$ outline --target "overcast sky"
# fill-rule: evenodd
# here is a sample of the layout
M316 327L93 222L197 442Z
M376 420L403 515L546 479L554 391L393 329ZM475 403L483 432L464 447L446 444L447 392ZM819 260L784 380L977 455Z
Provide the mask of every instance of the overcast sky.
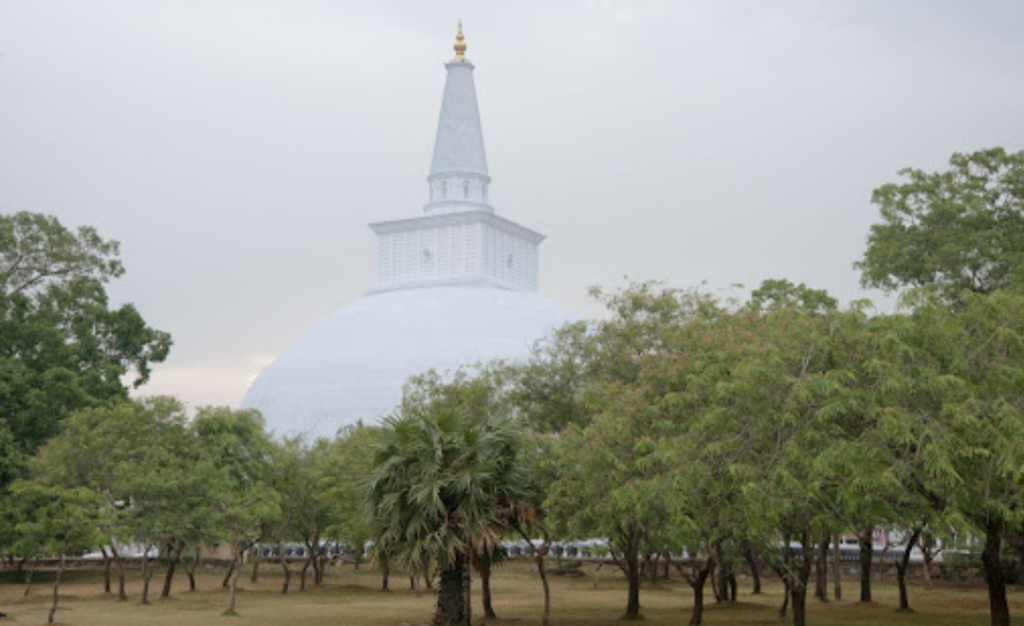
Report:
M54 214L68 225L90 224L121 243L127 275L110 288L117 302L134 302L153 326L172 332L175 343L170 360L157 369L148 391L178 395L193 404L237 404L258 369L333 310L360 297L375 281L375 242L367 222L418 216L427 198L426 174L456 22L462 17L476 80L491 175L491 200L499 214L542 232L541 292L587 316L599 313L585 295L588 285L621 285L625 276L732 293L731 286L778 276L828 289L844 301L867 296L853 267L877 214L869 193L903 167L942 168L951 153L995 146L1024 149L1024 1L790 1L579 0L455 1L0 0L0 211L31 210Z

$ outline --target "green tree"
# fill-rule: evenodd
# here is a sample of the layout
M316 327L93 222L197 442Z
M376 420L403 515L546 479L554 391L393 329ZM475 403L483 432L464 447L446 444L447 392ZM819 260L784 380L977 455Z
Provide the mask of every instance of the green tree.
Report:
M100 531L105 554L108 549L119 572L118 596L125 600L125 565L116 545L136 542L164 548L169 560L165 588L168 594L177 558L186 543L198 544L209 539L211 528L208 482L185 428L186 415L183 405L172 398L158 397L77 411L64 420L61 433L47 442L29 463L34 480L50 486L69 489L84 488L96 493L102 505ZM143 603L148 601L149 582L154 572L147 561L144 571ZM109 576L109 560L106 569Z
M527 363L510 368L510 400L523 420L536 432L557 433L572 424L581 426L602 409L603 396L599 388L604 381L611 381L628 385L635 381L640 367L639 357L661 347L665 329L689 318L708 300L694 293L664 287L659 282L635 282L624 288L610 291L592 287L589 295L604 306L609 314L601 319L569 324L555 331L551 338L536 343Z
M763 281L759 288L751 293L750 303L755 309L764 310L770 310L785 306L796 307L811 313L824 314L838 307L838 302L825 291L811 288L802 283L798 285L786 279L768 279Z
M339 522L345 508L351 503L334 497L336 490L342 488L337 481L339 477L332 469L337 469L339 447L334 440L318 439L302 452L299 463L300 484L296 485L292 491L282 495L295 500L291 525L295 538L304 542L307 557L301 572L300 590L305 590L308 569L313 568L313 585L320 586L323 582L324 570L329 542L330 529Z
M762 327L760 316L748 309L733 313L707 303L700 314L686 323L667 329L665 350L646 359L639 383L648 397L647 402L656 407L661 425L674 425L659 442L673 499L677 502L676 519L665 528L673 545L685 547L689 555L690 570L684 574L693 591L694 604L690 625L702 624L705 585L714 569L718 567L720 587L736 579L731 574L735 562L761 546L771 546L778 529L755 523L764 518L748 507L754 502L744 496L745 488L762 477L759 462L749 451L724 444L730 440L721 431L736 426L724 411L721 393L730 384L733 371L746 348L759 337ZM721 587L716 595L724 600L730 593Z
M100 540L97 531L99 513L101 504L93 492L85 488L68 489L43 485L30 480L23 480L12 485L12 493L17 503L18 518L17 531L27 543L35 544L42 553L61 555L54 583L53 600L48 616L48 622L53 624L58 606L61 580L66 567L66 557L69 553L87 550L96 546Z
M4 423L0 423L0 552L13 553L13 546L17 539L13 526L7 518L6 513L12 503L8 501L8 486L17 476L22 469L23 463L21 451L10 431Z
M535 562L542 585L544 602L541 623L545 626L550 625L551 595L545 560L551 549L553 537L565 528L557 528L545 507L552 486L560 480L558 463L553 460L558 436L528 431L524 434L524 444L520 452L522 464L527 473L527 485L517 500L508 502L502 514L502 522L532 548Z
M271 462L273 458L273 446L264 428L264 420L256 410L234 411L227 407L204 407L199 409L191 423L202 464L208 464L211 469L208 482L209 494L207 504L215 513L220 535L230 543L232 550L232 570L228 580L229 602L226 614L235 614L237 585L243 552L257 541L262 525L280 516L280 494L274 489Z
M676 424L659 420L656 406L639 383L647 362L665 351L670 330L686 323L710 304L708 299L695 294L664 288L655 283L638 283L613 292L592 291L611 315L570 336L579 356L570 365L581 373L561 402L546 401L538 406L571 406L572 421L548 421L548 427L561 428L555 453L561 478L549 493L545 506L557 525L574 537L606 537L612 542L613 552L629 583L625 616L632 619L640 616L641 555L659 532L678 517L678 500L673 498L662 441L676 433ZM542 344L529 368L539 372L562 369L566 359ZM516 397L529 396L531 387L521 387ZM553 366L543 367L544 359L553 359Z
M874 412L871 378L865 375L869 319L857 309L842 311L784 299L766 309L755 306L700 319L679 329L673 355L676 362L658 364L671 387L664 405L688 424L676 448L686 446L686 463L704 469L724 487L712 500L701 494L712 488L688 485L697 478L682 479L679 490L686 503L716 502L710 515L694 518L708 535L711 526L736 554L745 543L771 542L764 552L780 574L792 601L794 624L805 623L809 578L817 542L836 522L835 505L855 501L862 506L883 487L895 492L895 482L886 477L885 449L861 432L870 425ZM802 549L789 549L792 541Z
M828 326L816 317L798 309L789 308L777 310L753 322L761 325L758 335L750 344L737 343L738 357L731 370L729 380L722 384L715 412L717 444L736 465L743 465L747 478L741 488L746 498L756 498L761 504L758 522L778 529L782 542L782 557L774 561L792 600L794 625L803 626L806 618L805 609L812 558L813 538L821 531L819 517L823 509L825 488L831 477L827 469L827 452L840 435L837 428L839 406L828 396L839 391L838 374L823 363ZM796 555L790 549L790 541L796 541L802 548ZM753 510L755 504L749 501L743 508Z
M111 309L104 285L123 273L116 242L104 240L90 226L70 231L53 217L25 212L0 216L0 416L23 452L31 454L40 444L58 432L60 421L74 410L128 397L124 379L134 372L130 386L137 387L148 381L151 364L165 360L171 343L169 334L148 327L134 306L127 304Z
M364 547L371 537L370 520L371 513L362 488L368 480L372 466L372 453L381 433L381 428L358 425L342 431L332 443L331 452L325 460L324 472L329 482L325 496L333 502L335 508L331 522L325 533L347 547L352 553L357 569L362 561Z
M271 487L277 492L280 502L279 515L268 524L269 531L265 533L265 538L273 541L284 576L281 593L285 594L289 593L292 574L285 544L296 537L293 522L305 505L306 470L308 466L305 462L306 450L301 438L294 437L285 439L273 445L269 479Z
M398 415L386 419L380 440L374 448L373 467L367 485L373 516L375 546L379 553L396 556L412 572L421 572L427 563L435 563L439 570L440 584L434 621L437 626L468 626L471 616L469 587L471 550L482 543L496 544L496 532L508 503L519 499L526 484L526 474L518 458L522 432L504 411L481 410L479 402L470 399L483 388L491 388L488 382L461 381L448 385L422 387L407 394Z
M931 173L911 168L901 170L904 182L885 184L874 191L872 201L880 207L882 222L872 226L864 256L857 265L862 271L862 283L888 290L937 284L949 299L964 290L987 293L1012 284L1024 286L1024 152L1010 153L999 147L966 154L956 153L951 157L949 170Z
M608 402L608 409L593 416L586 426L571 426L561 433L556 453L562 478L551 490L546 505L574 537L605 537L611 541L616 561L627 577L628 593L625 618L640 618L641 555L645 539L656 529L665 527L681 515L667 475L670 466L660 444L662 437L671 433L671 426L659 422L656 411L643 395L632 389L608 386L607 393L618 400Z
M592 340L588 323L578 322L556 329L551 337L536 344L528 361L510 367L509 372L511 379L510 398L524 422L535 432L558 433L571 423L583 423L588 419L586 403L583 393L590 378L590 370L593 360Z
M913 312L887 333L886 345L892 354L892 373L887 382L887 409L880 429L892 447L907 450L912 462L907 462L903 483L927 502L936 518L963 532L970 532L984 538L982 558L990 600L991 622L994 626L1008 626L1010 619L1002 557L1005 536L1024 522L1024 335L1024 296L1003 289L991 294L965 294L954 311L933 290L913 294Z

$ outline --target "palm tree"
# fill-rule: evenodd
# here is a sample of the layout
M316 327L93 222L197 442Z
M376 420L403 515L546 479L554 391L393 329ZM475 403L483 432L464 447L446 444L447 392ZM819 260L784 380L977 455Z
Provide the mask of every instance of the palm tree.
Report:
M470 624L470 556L474 546L495 545L503 507L520 498L527 484L527 475L518 454L522 439L520 430L498 403L480 402L472 390L481 381L461 379L452 384L433 388L437 392L405 402L399 414L385 420L382 437L375 449L373 468L367 486L373 514L375 546L379 554L391 555L413 572L422 571L426 563L435 563L441 579L434 622L435 626L462 626Z

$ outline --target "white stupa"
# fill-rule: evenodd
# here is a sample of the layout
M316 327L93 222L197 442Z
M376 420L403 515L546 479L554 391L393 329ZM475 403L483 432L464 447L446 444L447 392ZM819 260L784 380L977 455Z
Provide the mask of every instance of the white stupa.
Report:
M278 435L330 436L354 422L372 423L391 413L401 400L402 387L410 376L432 369L443 372L497 358L513 360L527 356L534 342L550 334L553 329L577 318L570 311L538 294L538 247L544 236L497 215L488 201L489 177L473 77L474 66L463 56L466 48L460 23L453 60L446 64L447 75L430 174L429 199L421 217L371 224L378 239L378 285L358 301L335 312L278 356L253 382L241 405L262 411L270 430Z

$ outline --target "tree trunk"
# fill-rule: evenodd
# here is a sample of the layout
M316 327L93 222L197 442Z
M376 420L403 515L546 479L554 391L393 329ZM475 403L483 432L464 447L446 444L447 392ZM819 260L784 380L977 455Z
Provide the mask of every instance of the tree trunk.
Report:
M1024 524L1020 524L1013 532L1008 532L1005 540L1007 548L1011 548L1015 556L1015 565L1011 573L1008 574L1007 584L1013 584L1020 585L1024 584Z
M760 562L756 553L752 547L748 545L745 551L745 556L749 566L753 583L752 593L755 595L761 594Z
M37 558L33 560L32 564L29 569L25 573L26 583L25 588L23 593L23 597L28 597L30 592L33 575L35 570L38 565L39 559Z
M694 603L689 626L699 626L702 624L704 605L704 590L706 581L713 567L713 560L709 558L704 567L698 570L696 578L689 579L694 595Z
M776 569L784 585L784 597L783 602L779 610L779 616L785 619L790 601L792 583L791 568L792 558L791 533L787 532L783 534L782 567Z
M53 602L48 615L48 623L53 624L58 605L60 584L63 573L65 569L65 556L64 551L62 551L58 570L55 577L53 600Z
M189 591L195 593L196 589L195 573L201 560L201 546L197 544L195 551L193 562L185 564L185 570L189 580Z
M423 572L424 584L427 590L433 591L433 583L432 574L430 568L429 562L425 562L423 567L424 571Z
M873 544L872 540L873 528L869 527L858 536L858 540L860 549L859 559L860 563L860 586L861 590L860 597L861 602L872 602L871 585L871 574L873 555Z
M161 593L161 597L165 598L169 597L171 593L173 580L177 564L180 561L182 552L186 543L182 540L171 540L168 544L168 551L169 559L168 568L165 577L163 588Z
M466 556L458 553L453 562L442 567L440 574L440 584L433 626L469 626L471 616L467 614L466 587Z
M125 565L123 560L113 544L109 547L111 548L111 553L118 569L118 597L119 601L127 601L126 586L126 582Z
M491 619L498 619L493 607L492 602L490 582L491 569L490 558L484 555L480 555L478 572L479 571L481 580L482 602L485 617Z
M472 569L468 554L466 555L463 571L464 599L464 607L466 626L472 625L472 604L471 599L472 581L471 583Z
M806 622L806 607L807 587L792 588L790 593L792 600L793 626L805 626Z
M815 596L818 600L827 602L828 598L827 590L829 537L828 533L823 533L819 542L816 567L816 577Z
M227 588L230 580L234 573L235 567L234 561L232 562L227 570L222 582L222 588Z
M907 574L911 552L921 532L921 528L914 528L910 538L906 545L904 553L900 560L896 562L899 591L899 598L900 602L899 611L910 612L909 602L907 592Z
M542 583L544 595L544 607L542 619L542 626L549 626L550 622L550 589L546 571L545 560L545 556L547 552L547 541L540 551L536 551L536 561L538 570Z
M718 564L718 568L716 584L716 601L720 603L729 602L729 578L731 574L731 565L725 560L723 552L720 545L716 547L716 560Z
M315 532L310 540L306 541L308 556L306 564L303 569L303 573L301 585L301 590L305 590L305 585L306 573L311 565L313 569L313 585L318 587L321 581L319 555L320 557L320 538L318 532Z
M809 531L804 531L801 537L801 544L802 548L799 568L794 571L791 567L787 576L791 581L788 586L792 601L794 626L806 626L806 600L809 587L809 579L811 567L811 556L809 548L811 544L811 535Z
M841 536L837 534L833 539L833 544L834 548L833 553L833 593L835 601L842 599L842 581L841 552L840 545Z
M622 555L625 561L628 584L628 598L625 616L628 619L638 619L640 616L640 591L641 581L639 555L639 551L634 544Z
M300 591L306 591L306 582L308 570L312 563L313 557L312 552L307 552L307 557L305 561L301 570L300 583Z
M280 559L280 563L284 573L284 577L281 594L284 595L288 595L292 573L287 562L286 556L282 553Z
M550 589L546 569L545 558L549 551L550 545L550 538L548 532L544 529L544 541L541 547L537 548L522 527L518 525L513 525L516 530L534 551L534 556L540 578L541 578L544 595L544 608L542 618L542 626L549 626L550 622Z
M986 535L982 558L988 590L990 603L990 626L1009 626L1010 618L1006 592L1006 583L1001 558L1001 551L1002 537L1004 530L1002 524L990 522L986 525Z
M317 554L317 567L315 571L315 580L316 586L322 586L324 583L327 565L331 561L328 557L328 546L326 545L320 548Z
M618 547L622 555L622 561L616 559L616 563L626 575L628 584L628 595L626 611L622 618L627 619L640 619L640 598L641 576L640 549L643 536L643 529L641 524L635 520L631 519L625 529L618 527Z
M261 555L262 551L258 544L254 548L252 568L250 579L250 582L254 583L258 583L259 575L259 567L261 559Z
M111 559L105 547L101 545L101 551L104 567L103 573L104 579L104 594L111 594Z
M142 572L143 586L141 604L149 604L148 596L150 584L150 581L153 575L153 568L149 567L149 551L148 547L144 552L142 559Z
M381 591L385 592L389 591L390 562L389 558L385 558L381 561L382 581ZM303 583L305 574L303 572Z
M931 575L931 565L935 556L933 551L935 542L934 537L930 532L923 532L920 538L919 544L922 554L922 573L925 589L931 591L934 587Z
M229 604L228 608L225 612L226 615L236 615L236 589L240 571L243 546L243 542L237 539L234 548L232 573L231 575L228 588L229 596Z

